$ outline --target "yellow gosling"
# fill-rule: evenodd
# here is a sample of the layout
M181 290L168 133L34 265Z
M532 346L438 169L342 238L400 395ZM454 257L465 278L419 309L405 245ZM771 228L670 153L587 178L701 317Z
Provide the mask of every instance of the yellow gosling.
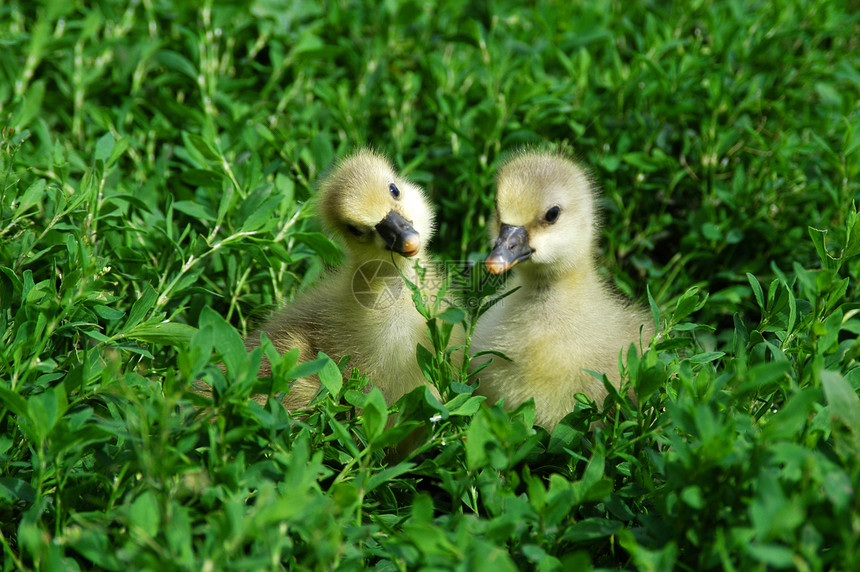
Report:
M597 274L594 249L598 225L592 184L583 170L560 154L528 151L516 155L501 168L497 180L496 213L494 223L495 246L485 263L489 271L498 275L518 266L506 289L520 288L491 309L478 321L472 350L500 350L512 361L497 357L480 375L481 383L478 391L492 402L504 398L506 407L513 408L532 397L536 404L536 423L550 430L575 406L574 394L583 393L600 404L607 394L601 381L585 370L606 374L616 387L620 385L618 358L632 344L647 345L653 333L653 325L644 312L612 290Z
M434 233L434 215L421 188L398 175L384 157L370 150L361 150L339 162L321 184L318 199L318 208L324 223L345 245L345 259L343 265L278 313L261 328L281 353L299 347L301 361L314 360L320 350L337 361L343 356L351 355L350 367L356 367L381 390L389 405L419 385L428 384L420 370L414 354L419 341L429 347L424 318L415 310L410 293L396 269L413 282L418 282L414 266L416 259L429 262L425 247ZM319 380L314 376L297 380L282 401L291 411L306 406L319 389ZM248 336L246 343L249 349L259 345L260 331ZM265 359L259 375L270 375L270 364ZM266 396L256 396L256 400L263 402Z

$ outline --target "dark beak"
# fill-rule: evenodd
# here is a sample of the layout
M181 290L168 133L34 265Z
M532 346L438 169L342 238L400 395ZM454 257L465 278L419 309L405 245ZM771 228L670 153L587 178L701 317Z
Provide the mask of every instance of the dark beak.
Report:
M390 211L386 217L379 223L375 227L378 233L384 241L388 249L407 257L413 256L419 252L420 248L420 236L410 221L408 221L394 211Z
M485 264L489 272L493 274L502 274L518 263L529 258L534 251L528 244L528 237L525 227L501 224L499 235L492 251L486 259Z

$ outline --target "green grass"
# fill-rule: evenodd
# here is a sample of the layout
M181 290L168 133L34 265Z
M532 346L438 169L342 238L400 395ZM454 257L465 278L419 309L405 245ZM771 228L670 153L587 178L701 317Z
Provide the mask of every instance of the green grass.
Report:
M0 7L0 569L433 569L850 570L860 568L860 328L858 287L860 224L854 203L860 196L860 17L844 3L814 1L585 3L442 2L204 3L105 0L97 3L12 1ZM373 144L428 190L438 208L439 232L431 247L446 259L478 259L489 250L485 227L492 203L494 173L505 154L523 145L566 145L588 166L603 192L603 268L621 291L653 309L661 337L644 357L629 357L628 378L639 400L612 393L605 407L584 403L550 434L532 425L529 405L511 413L481 403L440 352L419 352L417 357L449 391L444 405L419 391L404 398L394 427L379 392L363 393L359 374L343 384L328 359L295 369L295 355L272 356L273 382L253 379L262 350L246 355L240 337L280 303L314 282L340 255L304 206L320 173L337 157L360 145ZM258 391L282 391L290 379L318 369L326 388L309 415L294 419L274 403L261 408L247 398ZM425 440L411 456L395 461L384 453L417 426L426 427ZM188 390L201 375L217 389L211 403ZM451 324L436 322L440 342Z

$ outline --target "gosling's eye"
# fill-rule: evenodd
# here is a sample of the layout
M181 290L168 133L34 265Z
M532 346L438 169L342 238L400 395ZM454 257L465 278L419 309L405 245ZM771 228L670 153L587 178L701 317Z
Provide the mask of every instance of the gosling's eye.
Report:
M395 199L399 198L401 193L397 186L393 183L389 183L389 190L391 194Z
M352 234L357 237L362 237L363 235L362 231L356 227L350 224L346 227L348 231Z
M544 220L549 223L553 223L557 221L560 213L560 208L557 206L552 206L545 214Z

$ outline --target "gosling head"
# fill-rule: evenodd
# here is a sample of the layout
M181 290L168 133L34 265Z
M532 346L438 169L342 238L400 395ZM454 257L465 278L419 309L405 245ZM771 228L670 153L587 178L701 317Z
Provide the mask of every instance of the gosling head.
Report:
M343 238L347 248L352 255L361 258L380 258L392 251L407 257L416 256L431 237L434 230L434 215L421 188L398 175L384 157L370 150L363 149L340 161L333 170L322 182L318 199L321 215L326 225Z
M497 238L493 249L485 263L491 273L500 274L521 263L523 273L545 276L556 276L592 266L592 244L597 225L592 188L588 177L582 169L561 154L527 151L517 155L502 166L497 178L496 214L492 231Z

